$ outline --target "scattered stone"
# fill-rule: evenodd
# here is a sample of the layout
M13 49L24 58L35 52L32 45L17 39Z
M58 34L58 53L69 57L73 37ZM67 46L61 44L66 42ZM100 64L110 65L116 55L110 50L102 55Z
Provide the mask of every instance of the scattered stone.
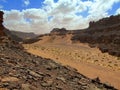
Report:
M30 85L28 84L22 84L22 90L31 90L30 87Z
M66 83L66 81L64 77L57 77L56 79L60 80L65 83Z
M43 76L33 71L29 70L29 72L28 70L29 74L35 77L39 77L39 78L43 77Z
M56 69L58 67L55 62L53 63L54 62L50 62L49 65L50 65L52 69Z
M54 81L51 79L48 80L40 84L44 87L51 87Z
M19 79L15 77L5 77L0 80L3 82L8 82L6 81L11 82L15 82L19 81Z

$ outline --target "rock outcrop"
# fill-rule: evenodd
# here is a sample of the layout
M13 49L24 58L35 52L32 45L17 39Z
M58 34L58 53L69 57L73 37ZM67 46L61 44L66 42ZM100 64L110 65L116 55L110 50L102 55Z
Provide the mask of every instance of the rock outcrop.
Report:
M50 33L50 34L55 35L65 35L68 31L64 28L58 29L60 28L54 28Z
M2 25L3 21L3 14L4 14L1 10L0 12L0 37L5 36L5 34L3 30L4 30L4 26Z
M17 42L22 41L22 39L18 37L17 36L12 34L8 29L3 26L3 16L4 12L0 11L0 41L1 43L4 42L16 41ZM13 40L10 40L11 39Z

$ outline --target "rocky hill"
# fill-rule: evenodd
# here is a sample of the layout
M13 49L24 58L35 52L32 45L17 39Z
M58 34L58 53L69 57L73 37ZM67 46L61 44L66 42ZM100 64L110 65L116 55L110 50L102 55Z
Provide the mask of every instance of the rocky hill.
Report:
M64 28L58 29L60 28L54 28L50 33L50 34L55 35L64 35L69 32Z
M0 20L1 20L0 25L1 25L0 30L0 71L0 90L99 90L116 90L115 88L106 84L101 83L99 79L99 78L92 80L81 74L77 72L77 70L68 66L63 66L49 59L44 58L36 56L26 52L22 46L16 42L11 40L4 32L3 29L5 29L3 25L2 26L3 17L2 19L3 12L0 12L1 17Z
M74 42L79 41L85 43L89 43L90 46L98 47L102 52L107 52L112 55L119 56L120 58L120 15L116 16L112 16L109 18L105 18L100 20L96 22L92 22L92 23L90 22L89 28L79 33L74 34L73 38L72 36L72 41Z

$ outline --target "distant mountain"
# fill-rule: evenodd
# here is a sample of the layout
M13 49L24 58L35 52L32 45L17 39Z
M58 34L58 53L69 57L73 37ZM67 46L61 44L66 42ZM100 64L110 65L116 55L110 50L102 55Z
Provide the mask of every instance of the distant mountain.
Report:
M7 35L8 36L13 40L19 42L21 42L26 41L30 39L30 40L36 38L38 35L35 34L30 32L30 33L23 32L17 31L11 31L5 28L4 30L3 28L4 31Z
M4 31L8 37L9 37L13 40L18 42L22 42L24 40L18 36L14 34L11 34L13 33L9 30L5 28Z
M15 31L11 31L11 33L23 39L23 40L27 39L36 38L34 37L39 36L37 35L32 32L27 32Z
M33 33L29 33L17 31L11 31L5 28L3 30L7 36L11 38L11 39L15 41L20 42L26 41L30 39L35 39L33 38L37 37L37 35Z

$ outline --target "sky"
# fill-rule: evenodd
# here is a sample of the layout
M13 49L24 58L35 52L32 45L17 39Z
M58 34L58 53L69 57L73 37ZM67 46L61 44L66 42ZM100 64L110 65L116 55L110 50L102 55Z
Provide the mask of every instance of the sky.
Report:
M65 28L69 30L73 30L86 28L89 26L89 22L92 21L96 21L105 17L109 17L111 15L116 15L120 14L120 0L0 0L0 10L4 11L4 26L10 30L20 31L25 32L33 32L37 34L49 33L53 28Z

